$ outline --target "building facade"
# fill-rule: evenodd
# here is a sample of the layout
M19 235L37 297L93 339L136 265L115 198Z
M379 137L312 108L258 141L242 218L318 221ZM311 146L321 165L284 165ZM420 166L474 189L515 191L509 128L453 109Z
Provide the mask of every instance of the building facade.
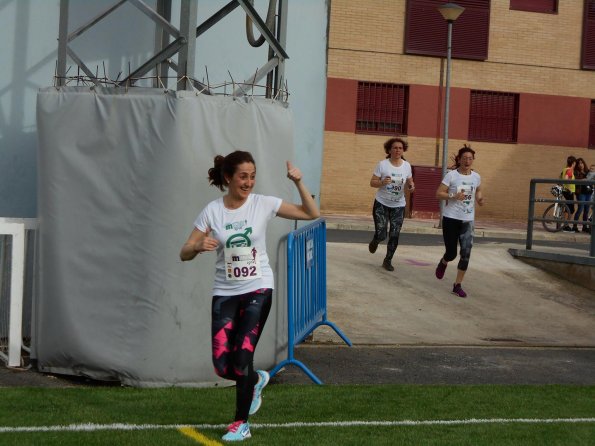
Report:
M595 0L458 0L457 4L466 9L453 24L448 153L448 166L452 165L454 153L467 142L477 151L474 167L481 175L486 203L478 212L478 218L527 219L530 178L557 178L569 155L584 158L588 165L595 163ZM405 157L413 166L417 189L413 196L410 216L437 217L438 205L434 193L441 176L447 34L447 25L437 9L444 0L333 0L330 11L327 88L323 168L321 183L321 211L326 214L370 214L376 190L368 186L374 167L385 156L382 143L392 136L404 135L410 145Z

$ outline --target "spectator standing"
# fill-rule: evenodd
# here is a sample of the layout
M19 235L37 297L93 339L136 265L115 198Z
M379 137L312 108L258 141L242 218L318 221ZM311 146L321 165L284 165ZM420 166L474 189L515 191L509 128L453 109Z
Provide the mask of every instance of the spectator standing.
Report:
M595 181L595 164L591 164L586 179L590 181ZM592 223L593 225L593 213L592 204L591 206L587 206L587 209L591 208L590 217L588 217L588 221L592 224L588 227L586 232L590 234L593 228ZM593 203L593 194L595 194L595 187L591 186L590 187L590 193L589 198Z
M574 170L574 178L578 180L586 179L587 175L589 172L585 161L581 158L577 158ZM578 201L588 201L591 197L592 189L586 185L577 184L575 190L575 196ZM573 219L577 222L580 218L582 213L582 222L587 222L589 207L586 203L578 203L576 212ZM575 223L572 228L574 232L579 232L578 225ZM582 232L588 232L588 228L584 223L582 226Z
M567 159L566 167L562 169L560 176L561 179L575 179L574 174L574 169L576 165L576 158L573 156L569 156ZM575 190L575 184L563 184L563 195L566 200L574 200ZM571 232L574 230L567 224L561 229L565 232ZM571 216L575 211L574 203L568 203Z

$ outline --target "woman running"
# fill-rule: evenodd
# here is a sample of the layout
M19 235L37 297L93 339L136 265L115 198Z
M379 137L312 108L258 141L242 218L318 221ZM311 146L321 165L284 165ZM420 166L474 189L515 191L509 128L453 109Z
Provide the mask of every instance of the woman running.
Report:
M375 227L375 232L372 240L369 244L369 253L375 253L379 243L387 237L387 228L390 222L389 238L387 245L387 252L382 265L387 271L395 271L391 262L398 245L400 231L403 223L406 205L405 190L405 184L412 193L414 188L411 165L402 157L408 146L405 140L398 138L391 138L384 143L384 150L387 156L377 164L370 181L370 187L378 188L373 206L373 216Z
M236 382L236 404L234 421L222 439L228 441L241 441L251 436L247 417L257 412L261 404L261 394L269 379L269 374L263 370L253 371L253 359L256 347L271 308L274 280L266 250L266 229L269 220L276 216L288 219L307 220L319 217L319 211L311 195L302 181L302 172L287 161L287 177L296 185L302 204L287 203L280 198L251 193L255 185L256 167L252 154L244 151L236 151L225 156L217 155L214 159L214 166L208 172L210 184L228 192L222 197L209 203L200 213L194 223L194 228L180 252L181 261L193 260L200 253L215 251L217 255L212 304L212 359L217 375Z
M438 279L443 278L448 263L457 257L457 242L460 246L460 258L458 263L456 280L453 286L452 292L462 298L467 296L461 285L468 266L473 243L474 227L475 203L482 206L484 202L481 187L481 179L479 174L472 170L475 153L470 146L466 145L459 150L455 160L455 168L446 174L436 192L436 197L440 200L447 200L442 217L442 225L443 237L446 251L437 266L435 274Z

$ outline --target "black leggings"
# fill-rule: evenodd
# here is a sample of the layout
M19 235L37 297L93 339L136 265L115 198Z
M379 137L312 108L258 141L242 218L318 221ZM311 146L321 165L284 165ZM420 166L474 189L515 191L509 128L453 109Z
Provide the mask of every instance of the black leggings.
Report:
M473 221L464 221L447 217L442 217L442 229L444 242L446 251L443 257L445 261L449 262L455 259L457 255L457 244L460 244L460 259L458 265L458 270L466 271L468 267L471 251L473 244L473 234L474 226Z
M253 359L255 350L269 313L272 302L272 289L261 289L256 291L237 296L214 296L212 303L212 357L215 373L219 376L236 382L236 407L235 420L247 420L252 399L254 386L258 380L258 376L253 367Z
M387 228L390 222L389 238L387 245L387 250L386 259L390 261L392 258L398 246L399 237L404 218L405 207L397 207L393 208L386 206L375 200L373 207L373 215L375 227L374 239L378 242L383 241L387 235Z

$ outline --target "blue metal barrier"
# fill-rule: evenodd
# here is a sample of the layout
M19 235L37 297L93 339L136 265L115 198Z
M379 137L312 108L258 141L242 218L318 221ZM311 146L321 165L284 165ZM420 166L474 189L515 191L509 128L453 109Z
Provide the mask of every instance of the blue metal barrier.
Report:
M326 269L326 222L321 218L312 223L288 234L287 245L287 298L288 320L288 357L277 365L269 373L273 377L281 368L291 364L298 366L317 384L323 384L302 362L294 358L294 347L300 343L314 331L319 325L327 325L334 329L347 345L352 346L351 342L334 323L327 320Z

